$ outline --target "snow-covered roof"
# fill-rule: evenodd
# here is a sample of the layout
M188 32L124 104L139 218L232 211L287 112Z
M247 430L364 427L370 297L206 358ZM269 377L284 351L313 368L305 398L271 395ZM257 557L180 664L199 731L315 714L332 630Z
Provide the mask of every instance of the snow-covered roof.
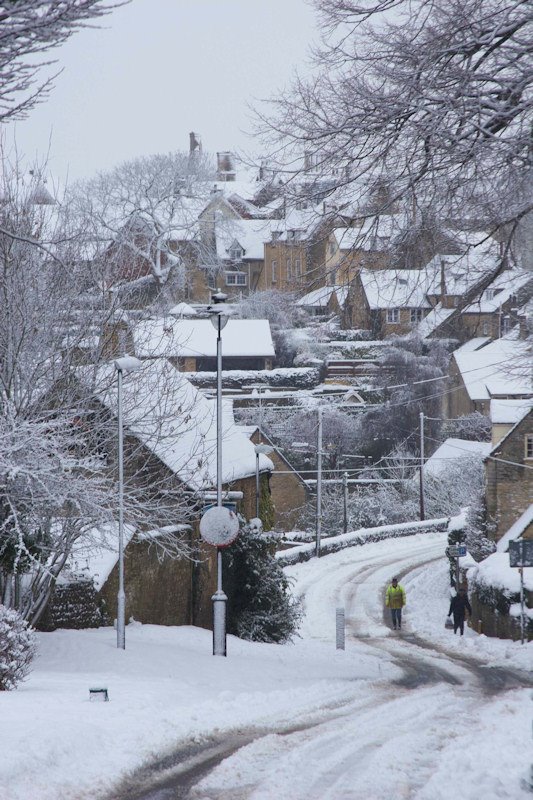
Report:
M498 542L497 545L497 552L504 553L508 551L509 543L510 542L520 538L529 525L533 524L533 502L515 522Z
M462 345L453 352L457 353L461 353L474 352L482 348L487 344L491 342L491 337L475 337L462 344Z
M123 374L123 425L166 465L184 484L197 491L216 486L216 402L205 397L177 370L164 358L144 363L138 371ZM222 417L222 479L224 484L255 474L255 449L247 436L239 430L234 421L232 404L224 402ZM108 365L97 373L97 384L103 388L96 396L116 415L117 409L117 382L113 378L113 367ZM273 464L265 455L260 455L260 470L273 470Z
M503 337L474 352L455 352L453 356L459 369L467 391L471 400L487 400L492 396L533 396L533 381L531 369L532 346L531 342Z
M433 283L433 277L425 270L373 270L361 269L360 277L370 308L377 309L399 307L432 308L426 296Z
M401 233L407 223L407 216L403 212L396 214L384 214L367 217L360 226L356 226L345 228L341 227L337 228L333 232L339 248L344 251L355 249L370 251L381 251L388 250L392 239Z
M491 447L490 442L483 442L454 438L448 438L442 443L428 460L424 463L424 474L428 475L437 476L445 471L449 462L466 457L479 457L480 460L489 454Z
M230 250L236 243L242 247L245 259L264 260L264 243L270 241L273 225L279 221L260 219L253 219L231 220L225 219L215 225L216 253L220 259L230 259Z
M498 244L491 240L478 247L471 247L464 253L460 255L438 254L427 264L426 270L433 273L436 277L434 291L440 293L441 268L444 266L444 275L447 294L461 296L485 276L496 271L501 261Z
M138 323L133 330L133 336L136 355L141 358L168 357L215 357L217 333L209 319L160 318L153 320L145 320ZM230 318L222 331L222 357L252 357L256 356L273 357L275 352L268 320L238 319Z
M506 270L499 275L483 292L481 297L465 308L464 311L470 313L490 313L496 311L517 292L531 282L533 285L533 276L530 271L516 270Z
M523 398L521 399L501 399L491 400L490 405L490 416L493 424L508 424L515 425L530 411L533 406L533 398Z
M330 285L311 291L295 302L297 306L312 308L325 308L330 300L331 296L335 293L340 307L344 306L350 289L346 286L338 285Z
M432 333L452 315L455 309L443 308L440 302L423 318L416 329L419 336L422 338L428 337Z

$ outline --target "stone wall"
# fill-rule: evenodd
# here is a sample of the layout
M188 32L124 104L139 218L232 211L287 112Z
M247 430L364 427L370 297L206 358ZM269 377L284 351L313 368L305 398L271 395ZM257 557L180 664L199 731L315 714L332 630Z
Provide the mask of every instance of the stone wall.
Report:
M533 470L524 468L531 463L525 459L524 438L526 434L533 434L533 412L530 412L509 434L492 453L502 461L488 459L486 463L486 500L488 516L496 523L496 529L492 535L497 542L530 505L533 494Z

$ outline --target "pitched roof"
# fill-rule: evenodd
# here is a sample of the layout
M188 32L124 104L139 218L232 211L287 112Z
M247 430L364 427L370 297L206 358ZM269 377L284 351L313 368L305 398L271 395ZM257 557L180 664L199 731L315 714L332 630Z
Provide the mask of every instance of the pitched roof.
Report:
M446 470L447 465L450 461L468 457L477 457L481 460L490 453L491 447L490 442L483 442L454 438L448 438L442 443L428 460L424 463L424 474L437 476Z
M167 318L140 321L133 330L135 353L139 358L170 357L216 357L216 331L209 319L181 318ZM231 318L222 331L222 356L241 357L273 357L275 352L268 320L242 320Z
M166 465L185 484L197 492L216 485L216 444L217 440L216 403L203 395L177 370L165 359L144 362L140 370L124 374L123 382L123 425ZM254 447L246 435L235 426L232 405L224 402L222 418L222 480L224 484L255 474L256 458ZM111 364L98 371L96 384L103 388L96 394L115 416L117 412L117 383L114 379L114 369ZM260 454L260 470L273 470L272 461Z
M343 285L330 285L311 291L295 302L297 306L312 308L325 308L330 300L332 294L335 294L340 307L343 307L348 296L349 288Z
M531 368L532 342L503 337L474 352L464 352L456 351L453 356L471 400L487 400L492 396L533 396L533 386Z
M426 296L434 283L434 275L424 270L373 270L361 269L360 278L368 302L371 309L381 309L397 307L413 307L432 308Z

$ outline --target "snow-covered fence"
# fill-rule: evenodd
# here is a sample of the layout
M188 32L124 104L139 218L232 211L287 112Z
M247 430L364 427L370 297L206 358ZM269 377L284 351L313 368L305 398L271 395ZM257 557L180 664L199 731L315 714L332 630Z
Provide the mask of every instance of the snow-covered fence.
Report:
M450 526L454 524L456 518L439 518L439 519L402 523L362 529L321 540L321 555L334 552L350 547L363 545L370 542L375 542L391 538L397 538L414 535L421 533L427 533L441 531L448 531ZM285 564L290 564L307 561L313 557L316 551L316 546L313 542L300 545L278 552L275 557Z

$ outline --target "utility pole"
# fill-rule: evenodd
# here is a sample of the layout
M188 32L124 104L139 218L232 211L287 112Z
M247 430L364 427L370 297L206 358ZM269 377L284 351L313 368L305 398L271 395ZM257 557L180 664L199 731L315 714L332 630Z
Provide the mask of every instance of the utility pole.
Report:
M425 520L424 497L424 480L423 476L424 460L424 413L420 411L420 483L420 520Z
M323 409L319 405L318 410L317 445L317 494L316 517L316 556L320 558L322 515L322 420L322 415Z
M343 532L346 533L348 529L348 473L344 471L343 478Z

